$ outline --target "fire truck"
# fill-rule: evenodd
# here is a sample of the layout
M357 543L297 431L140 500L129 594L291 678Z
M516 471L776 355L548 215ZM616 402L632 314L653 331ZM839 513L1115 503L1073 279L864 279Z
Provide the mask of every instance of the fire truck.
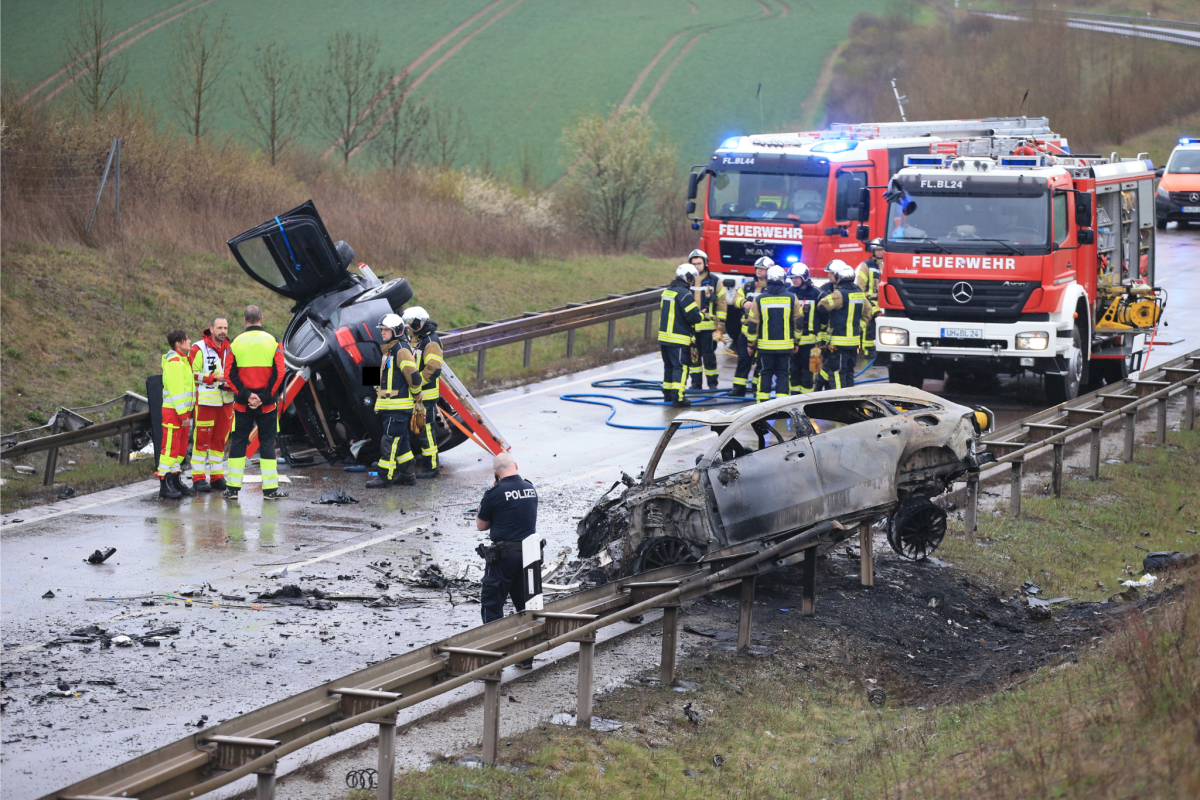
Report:
M1155 287L1155 169L1145 153L1134 159L1070 154L1059 137L992 136L931 144L926 154L909 156L884 193L887 235L878 301L885 314L877 319L877 357L888 365L891 382L919 386L925 378L1032 373L1043 375L1048 402L1055 405L1078 396L1081 387L1113 382L1141 369L1147 336L1156 328L1167 299L1164 291Z
M764 255L783 265L802 260L819 275L834 258L861 260L863 249L852 237L854 229L865 224L870 237L881 236L885 227L885 208L878 201L873 212L865 188L878 200L891 177L904 166L907 155L928 154L932 143L996 135L1035 137L1051 135L1048 118L1009 117L868 124L835 124L823 131L728 137L705 164L693 167L689 181L686 209L694 229L701 231L700 247L709 254L714 272L752 275L754 262Z

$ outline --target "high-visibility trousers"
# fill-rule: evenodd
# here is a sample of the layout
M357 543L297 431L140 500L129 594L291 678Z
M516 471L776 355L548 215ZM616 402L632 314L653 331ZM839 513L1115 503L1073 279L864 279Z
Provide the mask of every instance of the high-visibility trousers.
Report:
M833 352L825 351L822 358L822 368L818 385L819 390L823 390L847 388L854 386L854 372L857 360L857 350L846 347L840 347Z
M750 352L748 339L744 333L739 333L734 342L734 347L737 358L734 376L732 383L734 387L747 387L750 383L751 372L755 365L755 358Z
M246 466L246 457L250 435L256 424L258 429L260 467L262 475L262 486L264 490L278 488L279 481L275 449L275 441L278 427L277 406L268 412L263 412L261 408L235 412L228 466L227 485L232 488L241 488Z
M381 453L378 463L387 480L392 480L400 466L413 460L413 454L410 447L410 423L413 413L412 409L403 409L399 410L388 410L382 415L381 424L383 432L380 445Z
M178 473L187 451L189 416L181 416L173 408L164 406L162 412L162 441L158 464L158 476L162 477L169 473Z
M196 411L195 431L191 458L193 475L197 480L202 479L207 475L209 480L216 480L224 477L225 469L224 459L226 446L233 424L233 403L228 403L220 406L198 405Z
M693 352L689 351L689 370L692 388L697 389L702 388L702 380L706 379L709 388L718 388L718 372L716 354L715 330L699 330L695 332L696 344L695 354L700 358L693 360L690 357Z
M764 402L770 399L773 390L776 398L790 396L789 370L792 353L788 351L758 351L758 373L755 397L758 402Z
M810 368L810 354L812 349L816 345L806 344L800 346L796 353L791 355L790 381L792 394L806 394L814 391L816 377Z
M424 400L426 423L424 429L413 437L413 448L420 446L420 453L428 469L438 469L438 450L434 428L437 412L437 399Z
M664 367L664 377L662 385L665 401L672 402L684 399L689 370L688 364L690 359L688 352L689 348L681 345L660 343L660 349Z

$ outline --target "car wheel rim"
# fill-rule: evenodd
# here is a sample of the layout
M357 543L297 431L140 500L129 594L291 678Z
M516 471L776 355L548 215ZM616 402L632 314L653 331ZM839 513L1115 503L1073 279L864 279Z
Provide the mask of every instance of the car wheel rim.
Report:
M691 547L682 540L675 538L659 538L648 543L643 550L640 559L639 572L685 563L690 563L698 560Z
M936 549L944 537L946 530L946 515L944 510L932 504L928 504L903 514L889 527L888 534L889 543L896 552L909 559L918 560L926 557Z

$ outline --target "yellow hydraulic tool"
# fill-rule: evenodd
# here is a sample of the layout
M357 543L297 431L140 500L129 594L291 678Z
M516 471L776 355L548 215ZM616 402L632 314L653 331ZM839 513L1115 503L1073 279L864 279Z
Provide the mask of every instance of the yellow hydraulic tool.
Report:
M1162 299L1157 290L1145 284L1137 283L1123 287L1124 291L1119 293L1111 291L1101 293L1104 300L1112 300L1095 326L1095 331L1120 331L1152 328L1158 321L1162 312Z

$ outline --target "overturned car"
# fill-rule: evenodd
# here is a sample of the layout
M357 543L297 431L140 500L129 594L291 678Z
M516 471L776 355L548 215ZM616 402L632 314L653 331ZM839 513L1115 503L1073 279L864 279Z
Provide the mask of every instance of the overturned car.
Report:
M639 480L623 476L626 488L619 497L600 500L578 524L579 556L595 558L609 579L700 558L707 553L744 542L788 535L829 519L846 525L888 516L887 535L892 548L905 557L920 560L938 547L946 531L946 512L930 500L950 488L953 481L991 459L976 451L976 437L992 426L991 412L972 410L912 387L884 384L782 398L733 411L699 410L678 415L666 429ZM692 467L660 477L657 472L666 452L689 447L703 447Z

